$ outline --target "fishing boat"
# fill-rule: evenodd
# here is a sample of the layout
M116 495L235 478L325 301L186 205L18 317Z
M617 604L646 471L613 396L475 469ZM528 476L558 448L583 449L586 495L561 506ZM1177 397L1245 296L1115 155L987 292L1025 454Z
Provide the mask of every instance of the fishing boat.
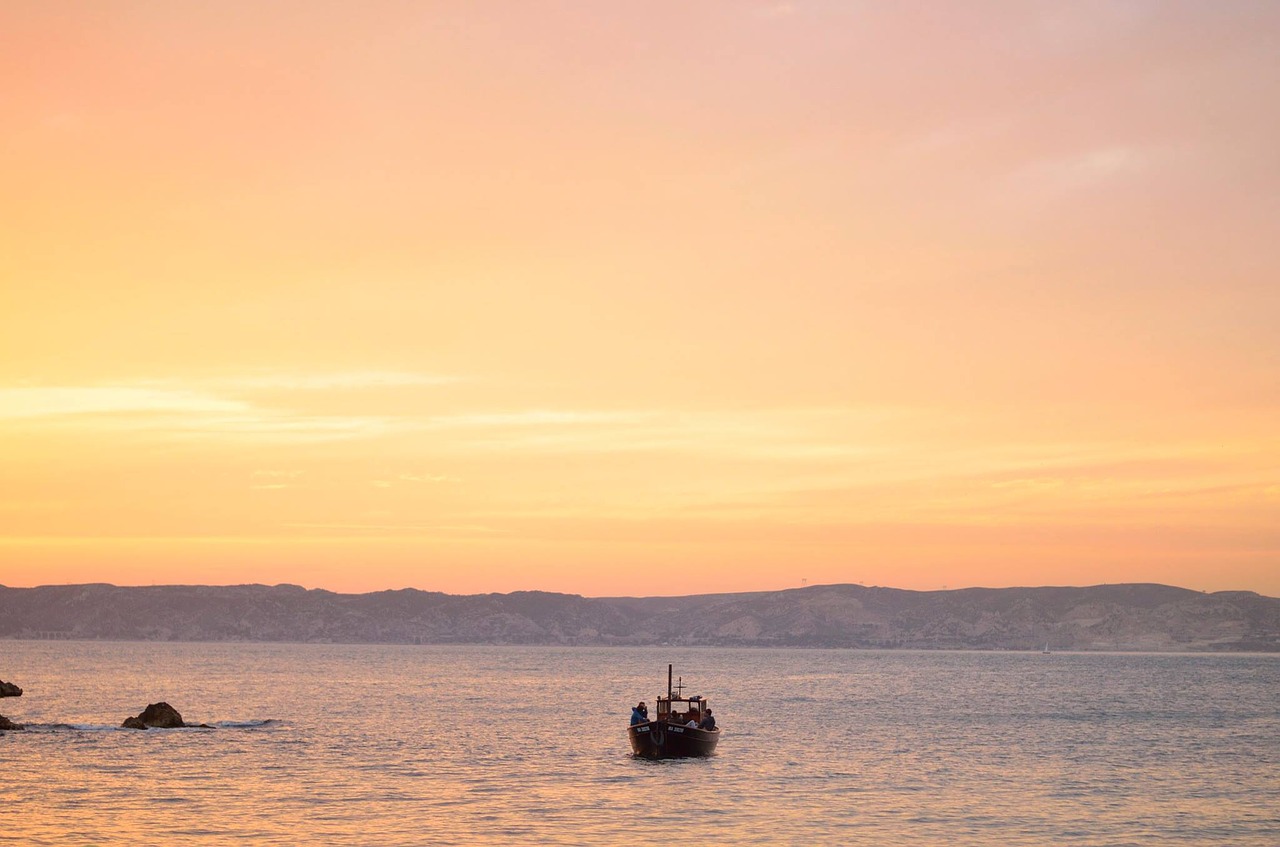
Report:
M713 753L720 738L720 729L714 726L709 701L700 695L684 696L682 680L673 684L672 674L673 668L668 665L668 687L666 696L659 695L656 702L656 715L651 719L632 724L627 730L633 753L639 757L651 759L665 759L709 756Z

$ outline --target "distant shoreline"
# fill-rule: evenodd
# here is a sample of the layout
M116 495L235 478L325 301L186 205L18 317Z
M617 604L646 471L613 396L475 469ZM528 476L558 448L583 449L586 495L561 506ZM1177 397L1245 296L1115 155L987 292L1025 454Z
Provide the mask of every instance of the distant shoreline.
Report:
M285 585L119 587L98 584L0 589L0 638L46 641L58 640L220 643L317 643L346 644L822 648L1009 651L1066 652L1253 653L1280 652L1280 600L1245 591L1207 593L1158 584L1121 584L1085 587L971 589L925 592L856 585L811 586L780 591L661 597L592 598L536 591L478 595L452 595L408 589L349 595Z

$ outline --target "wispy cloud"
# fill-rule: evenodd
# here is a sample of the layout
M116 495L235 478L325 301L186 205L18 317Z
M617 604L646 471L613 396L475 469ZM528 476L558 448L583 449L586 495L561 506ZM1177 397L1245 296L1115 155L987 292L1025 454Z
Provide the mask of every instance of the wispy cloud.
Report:
M773 19L789 17L797 14L797 4L792 2L779 2L763 6L756 9L755 14L757 17Z
M1122 145L1112 145L1077 152L1069 155L1032 162L1014 174L1014 183L1026 192L1058 195L1102 186L1115 181L1139 176L1164 163L1171 155L1168 151Z
M350 522L291 522L283 525L287 528L325 532L339 531L378 534L395 533L406 535L433 535L437 534L486 535L502 534L504 530L480 524L437 524Z
M0 387L0 420L6 420L83 415L169 413L232 413L245 411L250 407L243 401L221 397L207 392L172 388L154 388L123 385L99 386Z
M508 412L467 414L432 417L427 424L432 428L447 429L486 428L513 428L590 425L626 423L653 417L657 413L649 412L614 412L608 411L535 409Z
M885 428L902 413L882 408L810 409L684 412L665 410L604 411L578 410L540 410L494 414L460 415L427 419L425 429L447 431L468 449L487 452L574 453L696 452L766 459L804 459L823 460L869 456L877 452L866 437Z
M375 487L382 488L389 488L406 483L414 484L423 483L433 483L455 482L459 480L455 477L441 474L432 475L414 474L400 474L391 479L383 478L373 480L371 484Z
M211 385L222 388L253 390L289 390L312 391L365 389L376 388L449 385L464 381L462 377L398 371L342 371L327 373L273 373L212 380Z
M288 488L294 486L298 478L302 476L303 471L269 470L256 470L251 474L253 481L251 488L255 490L276 490Z
M0 424L24 429L154 433L185 440L214 437L229 437L282 441L314 441L378 436L404 427L404 420L386 416L305 414L244 395L248 392L271 390L316 392L399 387L436 386L458 381L455 377L388 371L351 371L315 374L268 374L195 380L139 379L87 385L0 385Z
M226 394L247 390L280 390L317 391L447 385L463 381L461 377L396 371L342 371L325 373L276 373L189 380L159 379L131 379L83 385L18 385L0 386L0 419L97 413L196 412L237 412L251 407L245 400Z

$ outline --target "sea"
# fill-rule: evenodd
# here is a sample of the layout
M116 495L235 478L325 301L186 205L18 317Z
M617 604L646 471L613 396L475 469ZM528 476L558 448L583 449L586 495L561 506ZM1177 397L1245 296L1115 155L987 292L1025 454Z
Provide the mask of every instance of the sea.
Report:
M749 845L1266 845L1280 845L1280 656L678 648L157 643L0 641L0 678L24 687L23 697L0 700L0 712L29 728L0 735L0 844L37 845ZM656 763L631 757L625 730L632 705L666 691L668 662L684 690L708 698L724 734L714 757ZM123 719L162 700L205 729L121 730Z

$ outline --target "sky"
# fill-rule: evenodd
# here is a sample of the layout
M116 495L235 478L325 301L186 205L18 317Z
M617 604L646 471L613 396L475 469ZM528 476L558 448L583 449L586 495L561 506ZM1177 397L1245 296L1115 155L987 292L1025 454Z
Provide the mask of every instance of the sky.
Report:
M1280 3L1266 2L554 2L5 1L0 18L0 585L292 583L350 593L408 587L462 594L534 589L596 595L671 595L851 583L920 589L1145 582L1280 595Z

